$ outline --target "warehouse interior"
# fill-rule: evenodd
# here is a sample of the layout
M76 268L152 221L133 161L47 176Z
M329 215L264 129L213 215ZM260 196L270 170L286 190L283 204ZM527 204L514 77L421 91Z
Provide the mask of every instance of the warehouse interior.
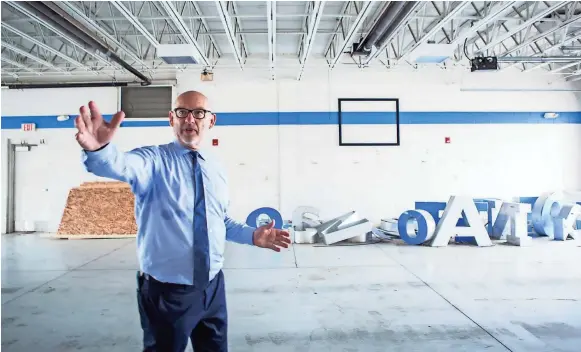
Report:
M127 184L91 174L83 166L74 121L81 107L94 100L106 120L122 109L126 115L113 141L120 150L167 143L175 139L167 118L178 94L195 89L207 96L218 121L203 146L222 161L229 175L230 216L254 227L270 219L291 233L293 245L279 253L228 242L224 256L229 320L229 351L578 351L581 344L581 153L581 1L2 1L1 6L1 143L2 351L140 351L143 345L135 292L137 263L134 198Z

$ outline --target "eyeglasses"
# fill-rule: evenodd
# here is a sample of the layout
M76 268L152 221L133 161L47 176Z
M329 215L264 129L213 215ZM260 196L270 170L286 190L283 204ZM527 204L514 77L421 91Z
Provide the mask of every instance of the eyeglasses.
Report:
M200 109L192 109L192 110L184 108L175 108L174 111L177 117L180 118L186 118L191 111L193 117L196 119L201 119L205 118L206 114L211 112L210 110Z

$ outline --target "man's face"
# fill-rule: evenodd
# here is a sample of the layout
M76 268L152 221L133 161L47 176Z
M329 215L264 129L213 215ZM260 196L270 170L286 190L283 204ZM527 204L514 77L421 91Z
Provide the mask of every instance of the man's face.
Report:
M192 149L198 149L202 141L207 130L213 127L215 123L216 117L213 113L209 111L208 102L207 98L201 94L197 93L185 93L178 97L174 110L169 113L170 123L178 140L185 146Z

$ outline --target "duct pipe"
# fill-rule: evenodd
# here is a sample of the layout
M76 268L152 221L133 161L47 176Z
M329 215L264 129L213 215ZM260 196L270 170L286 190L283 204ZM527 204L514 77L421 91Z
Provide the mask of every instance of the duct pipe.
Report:
M551 57L498 57L497 60L499 62L515 62L519 63L526 62L568 62L581 61L581 56L555 56Z
M376 44L384 35L393 23L396 18L404 9L406 5L407 1L398 1L389 4L379 19L370 31L366 38L360 43L356 50L356 51L371 52L373 46L379 47Z
M388 41L392 39L392 38L395 33L395 31L399 29L401 24L417 6L417 2L413 1L404 1L404 6L402 10L398 12L394 20L390 24L386 31L382 35L378 41L374 44L378 48L382 48L384 44Z
M48 23L68 34L76 41L89 46L96 51L100 52L114 61L137 77L142 81L141 85L151 85L150 79L130 65L109 49L109 47L83 30L85 28L81 24L57 6L48 2L29 1L20 4L25 7L30 11L34 13Z

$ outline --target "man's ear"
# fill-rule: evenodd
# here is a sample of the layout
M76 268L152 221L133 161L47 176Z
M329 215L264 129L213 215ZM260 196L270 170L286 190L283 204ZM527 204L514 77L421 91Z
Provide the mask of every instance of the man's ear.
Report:
M215 125L217 117L216 118L216 114L212 113L212 117L210 122L209 129L210 129Z
M168 118L169 118L170 126L173 127L174 125L173 116L172 111L169 111Z

